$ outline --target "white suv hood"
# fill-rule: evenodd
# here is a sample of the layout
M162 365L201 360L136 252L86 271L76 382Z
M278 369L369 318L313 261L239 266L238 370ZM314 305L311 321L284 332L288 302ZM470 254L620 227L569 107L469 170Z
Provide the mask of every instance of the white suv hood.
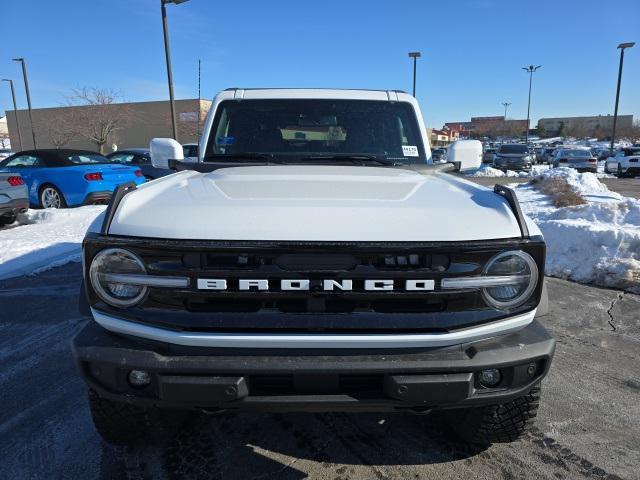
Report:
M144 184L124 197L111 223L109 234L170 239L340 241L460 241L519 237L520 231L516 220L504 199L491 191L449 174L422 175L412 171L390 168L347 166L246 166L220 169L208 174L185 171Z

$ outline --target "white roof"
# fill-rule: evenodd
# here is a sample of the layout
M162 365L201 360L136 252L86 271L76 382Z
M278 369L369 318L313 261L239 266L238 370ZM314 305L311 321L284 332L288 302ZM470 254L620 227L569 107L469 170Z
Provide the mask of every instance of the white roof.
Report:
M220 93L219 96L229 99L337 99L370 100L409 101L414 98L407 93L396 90L374 90L307 88L276 88L254 89L228 89Z

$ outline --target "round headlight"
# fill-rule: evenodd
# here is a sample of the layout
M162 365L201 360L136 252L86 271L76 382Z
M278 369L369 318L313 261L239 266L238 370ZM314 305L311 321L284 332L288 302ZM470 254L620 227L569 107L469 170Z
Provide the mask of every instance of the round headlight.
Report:
M147 293L147 287L126 283L118 283L118 275L145 275L146 271L142 260L130 251L118 248L109 248L99 252L92 261L89 273L92 287L98 296L108 304L118 307L130 307L140 302Z
M483 296L488 304L500 309L508 309L516 307L527 301L536 288L538 277L538 268L533 258L527 253L520 251L508 251L496 255L490 259L484 270L483 275L495 279L495 285L483 288Z

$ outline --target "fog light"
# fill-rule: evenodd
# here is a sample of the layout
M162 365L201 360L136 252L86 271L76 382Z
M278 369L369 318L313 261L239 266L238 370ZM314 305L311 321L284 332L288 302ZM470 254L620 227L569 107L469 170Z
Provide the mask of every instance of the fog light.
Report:
M527 372L528 376L533 377L535 374L537 370L537 367L535 363L530 363L527 368Z
M501 377L501 372L497 369L485 369L480 372L480 384L484 387L494 387L500 383Z
M149 385L151 381L151 377L149 373L145 371L139 370L131 370L128 375L128 380L131 385L135 387L143 387Z

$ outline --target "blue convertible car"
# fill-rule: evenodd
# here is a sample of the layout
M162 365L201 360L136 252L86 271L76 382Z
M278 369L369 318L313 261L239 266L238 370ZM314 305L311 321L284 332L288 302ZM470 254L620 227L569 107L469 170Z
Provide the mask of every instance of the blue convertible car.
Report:
M95 152L79 150L53 149L43 149L39 150L23 151L11 156L0 162L0 172L19 172L28 188L30 207L59 208L107 202L118 185L128 182L144 183L145 179L139 168L115 163Z

